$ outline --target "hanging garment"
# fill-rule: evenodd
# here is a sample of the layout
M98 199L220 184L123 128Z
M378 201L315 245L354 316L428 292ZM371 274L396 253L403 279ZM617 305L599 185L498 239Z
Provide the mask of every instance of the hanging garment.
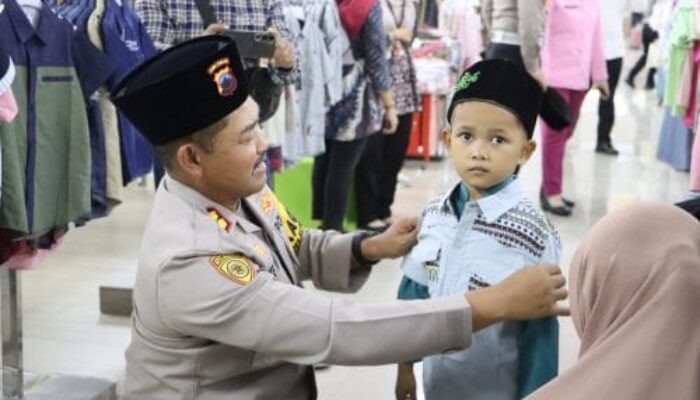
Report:
M689 129L681 118L673 115L669 109L666 108L662 125L662 129L657 150L657 159L667 163L679 171L689 171L690 167L690 155L692 143L694 139L693 131Z
M157 51L136 14L125 4L118 4L116 0L106 0L102 26L103 41L105 54L112 60L116 67L115 73L108 83L109 87L113 87L130 72L139 65L157 53ZM144 176L151 171L153 164L153 155L151 146L122 114L118 114L120 136L122 167L122 172L125 185L137 178Z
M23 236L32 236L46 232L57 226L67 224L90 212L91 163L86 101L111 74L114 68L109 60L91 44L83 34L67 22L52 13L47 7L43 7L36 30L32 27L15 0L4 0L5 11L0 14L0 43L9 53L16 65L17 77L12 85L21 111L12 124L0 125L0 139L3 155L3 200L0 206L0 228L12 230Z
M121 150L117 111L109 98L109 92L106 86L102 86L97 93L98 101L101 112L101 116L104 133L105 163L105 195L108 201L114 205L118 204L122 201L123 195L123 186ZM101 51L104 49L101 32L101 26L105 8L105 0L96 0L93 12L88 19L86 29L91 42Z

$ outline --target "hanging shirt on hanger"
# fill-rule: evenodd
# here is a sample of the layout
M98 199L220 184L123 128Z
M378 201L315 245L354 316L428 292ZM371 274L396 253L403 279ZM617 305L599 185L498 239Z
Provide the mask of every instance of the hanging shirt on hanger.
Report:
M46 6L42 8L37 28L33 28L15 0L4 0L5 11L0 16L0 43L9 53L16 65L17 78L12 86L21 112L12 124L0 126L0 141L3 153L3 200L0 206L0 227L17 232L19 236L36 236L73 221L90 212L91 163L88 124L86 116L86 100L111 75L113 68L109 60L91 44L82 32L74 30L73 26L52 13Z
M125 4L119 4L114 0L105 0L105 10L102 22L102 34L105 54L111 59L116 68L115 73L108 82L109 86L113 87L130 72L139 65L156 54L157 51L135 12ZM131 123L123 115L118 114L120 137L123 180L125 184L150 172L153 164L153 155L152 148Z

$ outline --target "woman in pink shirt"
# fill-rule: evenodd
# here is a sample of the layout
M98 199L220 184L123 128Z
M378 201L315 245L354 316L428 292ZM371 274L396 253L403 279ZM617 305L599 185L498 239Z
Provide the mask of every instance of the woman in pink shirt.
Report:
M563 161L566 143L573 134L584 98L591 85L600 91L603 98L607 99L609 94L608 79L601 35L601 18L598 0L549 0L548 5L548 15L543 48L541 53L544 74L548 84L562 96L570 107L571 117L571 125L561 130L555 130L543 122L542 127L543 163L543 185L541 195L542 209L556 215L567 216L571 214L574 203L562 197Z

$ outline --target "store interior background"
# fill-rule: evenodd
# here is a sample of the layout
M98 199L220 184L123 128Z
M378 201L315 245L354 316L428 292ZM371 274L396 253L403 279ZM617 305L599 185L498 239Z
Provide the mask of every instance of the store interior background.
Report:
M91 222L85 227L70 231L60 248L48 257L36 271L21 272L24 321L24 349L26 370L41 374L60 374L93 376L119 381L123 374L125 350L130 340L129 318L101 315L99 307L99 287L104 285L129 287L133 284L141 237L154 195L151 182L129 186L124 202L109 217ZM621 83L616 97L617 121L613 134L614 143L621 153L617 158L594 153L598 95L592 92L587 97L576 133L568 146L565 164L565 194L578 202L571 218L550 217L561 234L564 250L562 266L565 271L577 245L591 226L604 215L617 207L642 200L676 202L687 197L688 175L656 160L656 151L662 116L656 93L640 89L634 90ZM392 399L395 379L395 365L372 367L333 367L317 372L320 399ZM394 211L397 216L416 216L429 197L451 186L457 178L447 160L430 162L425 168L420 160L411 160L403 169ZM380 262L366 286L356 295L327 294L348 297L362 303L394 301L401 276L400 260ZM561 318L560 369L570 367L577 357L578 340L569 318ZM539 150L520 174L531 200L538 199L541 171ZM639 51L629 51L623 75L638 55Z

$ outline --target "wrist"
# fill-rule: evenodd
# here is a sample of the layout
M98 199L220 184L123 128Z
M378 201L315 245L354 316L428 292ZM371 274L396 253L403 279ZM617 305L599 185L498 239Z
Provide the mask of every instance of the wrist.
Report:
M494 286L466 293L465 296L470 305L471 310L473 331L477 331L491 325L506 320L508 313L507 306L508 302L505 294L499 286Z
M377 263L381 258L379 251L380 246L377 245L376 233L364 231L357 234L353 237L352 250L353 256L357 262L363 265L371 265Z

